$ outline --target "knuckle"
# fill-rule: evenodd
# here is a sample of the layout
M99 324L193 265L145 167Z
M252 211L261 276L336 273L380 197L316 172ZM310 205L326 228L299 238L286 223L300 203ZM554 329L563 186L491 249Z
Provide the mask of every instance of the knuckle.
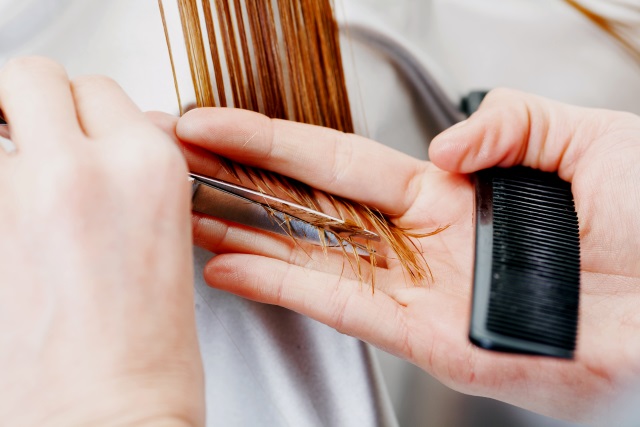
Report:
M504 111L503 110L509 111L512 106L526 103L528 97L524 93L510 88L500 87L492 90L487 94L481 104L479 111L496 110Z
M129 127L126 134L127 141L119 144L120 152L117 156L115 167L130 177L137 177L151 173L156 177L171 176L182 174L186 175L187 171L186 162L179 149L168 136L158 129L144 121Z
M515 96L520 96L521 92L510 88L504 87L499 87L491 90L486 96L487 98L492 100L495 99L511 98Z
M52 157L49 161L49 172L53 181L57 184L56 187L66 188L76 182L80 177L97 173L98 168L92 167L94 163L90 158L86 158L82 161L80 156L64 152L61 153Z
M3 81L11 80L25 75L33 70L45 71L49 73L53 73L63 75L66 77L66 72L63 66L51 59L45 57L35 56L27 56L9 59L0 72L0 79Z
M231 229L228 225L220 221L212 221L204 216L197 214L192 215L192 233L194 243L206 248L213 250L220 248L229 237Z
M120 87L116 81L110 77L102 75L86 75L75 78L72 82L72 85L76 88L86 89L99 88L106 88L111 89Z
M47 164L35 177L31 183L33 187L30 191L41 196L33 198L38 211L54 211L60 209L67 210L72 208L76 199L84 193L88 182L96 182L100 186L103 180L91 178L99 173L97 169L92 167L93 163L89 158L83 158L65 152L61 152L49 157Z
M331 164L329 180L329 185L339 184L349 172L353 164L353 145L348 134L331 130L328 136L331 137L333 149L333 160Z
M334 322L333 326L339 333L348 333L348 322L347 315L354 297L353 294L345 294L341 292L336 292L332 298L330 305L332 308L332 318Z
M170 140L168 136L158 131L159 132L153 132L156 134L154 138L149 138L147 141L145 152L151 153L151 162L154 168L158 168L170 172L186 172L186 163L178 147ZM145 147L140 148L145 149Z
M405 314L400 306L397 306L395 311L393 320L397 326L398 347L402 355L403 353L409 361L415 361L415 356L411 338L411 329L407 323Z
M257 146L261 148L255 151L254 157L258 160L268 163L273 159L277 149L276 144L276 139L278 138L282 122L278 119L265 118L256 128L254 134L248 136L247 142L257 137L266 142L265 145ZM242 145L246 146L246 142ZM263 136L257 136L261 134Z
M317 261L313 258L312 254L304 250L300 250L296 243L292 243L293 246L290 251L288 259L288 263L292 265L297 265L309 269L313 269L317 265Z

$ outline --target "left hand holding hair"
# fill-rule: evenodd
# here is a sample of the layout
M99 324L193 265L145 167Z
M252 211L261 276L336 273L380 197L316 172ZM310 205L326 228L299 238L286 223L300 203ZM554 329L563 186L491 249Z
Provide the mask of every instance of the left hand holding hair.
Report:
M259 114L240 110L204 109L188 113L177 123L176 134L185 144L185 152L192 171L214 176L222 173L217 155L289 176L319 189L362 202L390 215L396 224L423 233L448 225L443 233L417 240L433 273L434 281L413 287L390 252L379 248L383 260L375 271L375 292L358 280L339 252L326 258L321 249L219 220L194 215L193 222L195 243L219 254L210 261L203 274L210 285L257 301L284 306L311 317L415 363L447 385L462 392L491 397L551 416L585 420L594 415L594 404L622 389L626 374L639 375L637 335L640 330L640 320L632 315L639 302L640 271L630 271L639 264L637 252L621 254L626 261L617 272L610 272L602 253L625 243L629 232L636 243L640 237L640 223L625 214L639 210L626 205L640 202L617 193L613 198L589 184L601 180L608 169L595 161L619 161L613 156L579 158L579 153L623 149L629 152L615 166L629 173L617 175L615 185L623 187L640 178L631 172L640 162L640 150L623 142L640 136L640 119L628 114L581 109L510 91L497 91L489 95L482 107L469 121L442 134L432 144L430 157L448 173L429 162L420 161L364 138L314 126L269 119ZM589 295L582 300L581 334L575 362L493 353L472 346L467 337L470 309L473 238L473 187L465 174L494 165L509 166L518 164L559 172L563 179L573 182L579 217L592 216L588 222L581 223L583 238L583 287ZM613 233L609 242L592 237L602 230L622 222L628 223L627 234ZM598 200L620 206L613 210L596 205ZM604 281L603 292L594 287Z

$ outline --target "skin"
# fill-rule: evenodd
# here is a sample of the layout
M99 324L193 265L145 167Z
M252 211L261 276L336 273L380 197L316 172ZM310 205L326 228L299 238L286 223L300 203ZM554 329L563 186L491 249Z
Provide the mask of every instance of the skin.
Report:
M193 171L223 177L216 155L287 175L321 189L365 203L392 215L397 224L419 231L431 231L443 225L451 225L439 235L418 240L433 272L434 280L417 286L408 283L398 263L391 258L377 268L375 293L356 278L339 254L325 257L320 250L211 218L193 217L195 242L219 254L207 264L204 275L210 285L256 301L283 306L314 318L416 364L448 386L465 393L494 398L550 416L582 421L606 417L609 405L634 377L640 380L640 312L636 309L640 304L640 195L640 118L632 114L579 108L508 90L492 91L476 115L436 137L429 150L433 163L417 160L367 139L322 128L276 120L250 112L207 108L190 112L177 123L176 135L185 145L185 154ZM467 338L470 310L473 234L473 188L466 174L494 166L506 167L519 164L557 173L572 184L580 225L582 260L582 293L577 354L574 362L487 352L472 346ZM170 133L172 125L167 121L164 125Z
M145 117L114 82L102 77L85 77L70 82L60 65L42 58L26 58L12 61L0 70L0 107L11 126L0 131L10 137L19 150L10 156L0 149L0 367L0 426L192 426L204 424L202 369L196 334L193 301L190 211L190 188L186 180L187 167L175 143Z
M191 247L193 237L198 244L219 253L206 267L205 276L211 285L259 301L291 308L412 361L451 387L466 393L491 397L556 417L592 421L633 378L640 378L640 312L640 265L637 249L640 245L640 194L635 187L640 180L640 118L630 114L575 108L513 91L494 91L472 118L440 135L430 146L431 163L419 161L364 138L310 126L268 119L256 113L216 109L196 110L179 120L160 114L142 115L115 83L105 78L87 77L70 81L61 66L39 57L12 61L0 71L0 106L12 129L0 128L19 148L11 155L0 152L0 324L0 424L15 426L192 426L204 424L202 370L194 320ZM582 295L579 345L575 362L497 354L477 349L468 342L472 245L472 187L465 174L490 166L517 164L558 172L563 179L572 182L579 216L582 242ZM450 224L444 232L420 241L435 278L416 287L406 282L400 267L390 257L377 269L375 293L356 279L339 254L326 257L319 250L211 218L190 217L186 163L169 135L185 144L183 150L193 171L222 176L217 154L297 178L313 186L375 206L392 215L399 225L426 232Z

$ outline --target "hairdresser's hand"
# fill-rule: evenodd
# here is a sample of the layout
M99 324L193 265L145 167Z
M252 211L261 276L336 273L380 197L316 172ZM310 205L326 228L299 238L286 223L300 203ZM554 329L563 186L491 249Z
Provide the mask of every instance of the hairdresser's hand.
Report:
M110 426L143 425L182 426L203 424L203 395L193 307L189 187L186 181L186 166L177 148L166 135L151 124L115 83L103 78L84 78L70 82L62 68L49 60L34 58L15 60L0 70L0 106L11 127L11 138L19 150L11 156L0 150L0 355L0 426Z
M628 113L580 108L513 91L499 90L490 94L481 107L468 121L445 132L433 141L430 151L431 159L441 168L457 173L468 173L494 166L507 167L519 164L546 171L556 171L562 179L571 182L580 224L582 284L578 348L575 362L557 362L539 359L518 362L518 358L486 359L485 369L489 377L479 378L479 383L490 386L483 394L556 416L577 419L607 417L607 405L630 387L636 389L640 381L640 190L640 117ZM502 375L495 373L501 370L513 371ZM491 383L491 375L498 381Z
M596 403L621 387L624 379L640 373L640 317L636 308L640 305L640 215L640 192L635 188L640 179L640 118L627 114L579 109L520 94L500 91L490 94L480 111L465 124L447 131L432 143L431 157L443 170L365 139L320 128L269 119L254 113L217 109L191 111L177 125L177 136L193 146L185 149L192 169L216 176L220 168L212 153L222 154L243 163L269 169L298 179L315 187L377 207L393 215L398 225L425 232L450 224L441 234L419 240L435 280L417 287L408 282L399 264L390 258L376 272L376 293L358 281L340 254L326 259L320 250L305 247L306 253L288 239L275 238L225 222L195 216L195 242L221 255L210 260L204 275L211 285L258 301L286 306L407 359L459 391L496 398L546 414L570 418L588 418ZM470 309L473 232L473 190L464 174L495 165L508 166L520 163L546 170L558 170L563 178L573 182L581 221L584 293L577 360L572 362L492 353L472 346L467 339Z

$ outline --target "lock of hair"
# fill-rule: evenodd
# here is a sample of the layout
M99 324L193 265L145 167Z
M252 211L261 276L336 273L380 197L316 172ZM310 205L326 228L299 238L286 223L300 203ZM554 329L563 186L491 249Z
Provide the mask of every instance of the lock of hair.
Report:
M162 13L169 50L175 50L171 56L177 90L185 101L184 91L193 94L197 107L221 106L241 108L259 112L269 117L328 127L353 134L354 128L342 59L338 26L334 16L332 0L176 0L159 0L160 9L172 7L181 24L181 34L170 31L168 19ZM283 194L294 202L313 209L320 209L320 200L328 201L334 212L357 228L372 228L393 251L412 282L418 284L431 279L431 273L421 250L417 247L414 239L439 232L418 234L396 226L391 219L375 209L356 202L316 190L305 184L278 174L225 161L226 168L235 178L271 195ZM181 86L177 64L179 44L185 45L181 57L188 66L192 87ZM343 248L352 268L361 275L363 260L356 254L347 254L344 247L357 247L357 242L347 241ZM379 253L371 250L370 265L374 271Z

